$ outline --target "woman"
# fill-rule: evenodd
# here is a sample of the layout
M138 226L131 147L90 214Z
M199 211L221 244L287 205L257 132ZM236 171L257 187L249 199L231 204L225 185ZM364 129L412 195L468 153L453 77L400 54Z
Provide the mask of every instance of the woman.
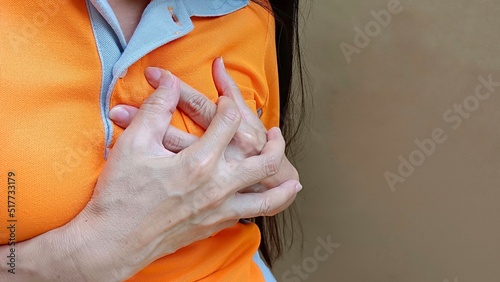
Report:
M10 264L2 264L1 278L11 281L55 280L139 281L262 281L264 272L252 258L259 244L257 227L238 219L273 215L287 207L300 189L294 170L284 158L284 142L280 132L273 128L266 133L262 126L251 119L242 101L260 114L268 128L278 125L276 61L274 54L274 21L263 7L240 1L154 1L148 4L137 0L128 10L123 2L93 0L69 2L60 7L53 3L2 3L2 33L7 39L1 48L10 50L1 57L2 84L6 85L2 105L2 132L12 132L2 140L2 174L7 176L9 208L1 217L11 219L9 233L2 240L1 254ZM224 96L217 102L217 108L201 112L202 97L169 73L160 69L168 69L215 102L219 92ZM219 60L214 61L213 72L216 88L212 87L211 62L219 54L224 55L226 66L241 90L242 98ZM257 135L249 151L244 139L250 131ZM137 112L123 105L110 113L109 109L121 104L142 108ZM111 123L110 116L127 129L123 131ZM240 35L252 36L254 45ZM263 131L268 139L259 145ZM175 111L180 96L179 106L184 112ZM147 81L141 77L145 68Z

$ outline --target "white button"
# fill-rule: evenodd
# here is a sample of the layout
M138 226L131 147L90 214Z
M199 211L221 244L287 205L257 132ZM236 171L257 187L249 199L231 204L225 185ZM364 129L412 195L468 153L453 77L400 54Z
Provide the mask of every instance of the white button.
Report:
M125 69L119 76L120 79L122 79L126 76L127 72L128 69Z

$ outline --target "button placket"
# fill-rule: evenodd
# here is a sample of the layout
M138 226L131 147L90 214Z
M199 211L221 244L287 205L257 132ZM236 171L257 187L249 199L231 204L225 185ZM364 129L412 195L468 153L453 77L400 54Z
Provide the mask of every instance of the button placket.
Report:
M113 68L113 79L106 95L105 106L108 112L109 110L112 96L117 95L115 87L117 83L122 84L126 81L122 79L127 75L127 69L141 58L156 48L181 37L191 31L194 27L190 18L191 14L184 4L184 0L164 0L162 1L154 1L148 6L143 14L141 21L151 22L151 26L156 26L155 32L151 32L149 27L147 31L144 27L146 24L140 23L135 32L138 34L145 34L150 33L150 41L155 43L154 49L152 46L144 47L144 42L134 35L129 42L118 61L115 64ZM109 119L106 121L109 127L106 136L106 143L109 147L111 143L113 135L113 128ZM162 26L157 25L158 21L153 22L153 19L160 19L163 18ZM131 73L130 75L136 75Z

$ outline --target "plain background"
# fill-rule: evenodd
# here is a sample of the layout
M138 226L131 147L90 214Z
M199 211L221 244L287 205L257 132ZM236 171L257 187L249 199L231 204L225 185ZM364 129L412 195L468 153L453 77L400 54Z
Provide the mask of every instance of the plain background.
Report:
M424 282L460 281L487 282L500 282L500 87L486 100L474 100L475 89L480 83L477 76L489 77L500 82L500 6L497 1L432 0L401 0L402 12L392 15L391 22L376 35L367 46L352 56L349 64L339 46L343 42L354 46L355 27L363 29L374 19L370 11L387 10L387 5L394 0L349 1L331 0L305 0L307 8L303 13L306 20L303 36L305 61L309 70L314 104L308 110L312 118L305 149L298 164L304 189L298 199L305 235L304 253L290 252L273 272L279 281L389 282L393 281ZM384 176L386 170L398 174L399 156L407 160L412 152L418 148L414 141L431 138L435 128L441 128L447 137L415 170L391 191ZM319 245L316 239L329 237L340 246L324 261L314 261L314 251ZM469 104L461 124L444 121L443 115L465 101ZM293 274L294 265L301 267L308 279ZM488 93L484 86L479 93Z

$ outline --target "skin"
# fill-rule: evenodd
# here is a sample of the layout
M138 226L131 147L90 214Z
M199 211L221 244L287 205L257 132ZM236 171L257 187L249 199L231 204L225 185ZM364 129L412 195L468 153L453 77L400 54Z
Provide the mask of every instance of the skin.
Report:
M169 73L150 67L146 72L149 83L159 87L145 101L127 128L116 141L96 185L93 197L81 213L67 224L31 239L16 244L16 275L7 273L8 265L0 263L0 280L11 281L121 281L126 280L158 258L170 254L183 247L233 225L241 218L276 215L292 203L301 187L297 180L288 180L274 188L259 193L241 193L244 189L271 177L279 172L284 155L285 143L279 129L273 128L266 133L267 141L259 155L232 161L225 160L225 152L241 124L242 116L236 104L230 97L219 97L215 115L203 136L188 147L178 153L167 150L163 143L173 113L177 107L180 95L180 80ZM8 254L9 246L1 246L0 256L4 257ZM135 241L129 238L142 238Z
M147 5L149 4L150 0L108 0L109 4L113 10L116 16L126 40L128 42L132 36L136 28L139 23L142 14Z
M145 73L146 79L156 89L144 102L139 110L124 105L120 106L127 114L115 110L115 120L126 129L117 140L94 189L94 195L82 212L67 224L26 241L16 243L16 275L8 274L8 265L0 263L0 281L121 281L126 280L158 258L170 254L187 245L206 238L219 231L237 223L239 219L274 215L284 210L291 204L302 187L298 181L298 175L284 155L285 142L278 128L266 131L259 119L242 102L242 97L234 82L225 71L221 60L215 60L213 69L214 81L222 95L215 105L167 71L155 68L148 68ZM169 126L171 118L178 105L207 130L200 139ZM9 246L0 246L0 258L9 255Z
M219 91L222 95L232 98L236 103L243 118L241 125L227 149L226 158L240 159L258 154L262 149L266 141L266 129L262 123L246 105L241 97L238 87L225 71L223 62L215 60L213 68L213 76ZM185 83L181 83L181 96L179 108L189 115L202 127L206 130L216 112L216 106L202 94ZM123 33L128 43L141 18L143 11L151 0L108 0L120 24ZM285 156L277 175L264 180L260 183L247 187L245 191L264 191L280 184L289 179L300 180L296 170ZM197 137L183 132L171 126L163 141L166 148L174 152L179 152L195 142ZM110 117L116 124L124 128L128 126L139 109L125 105L121 105L111 110Z
M247 157L258 155L266 143L266 129L260 120L251 110L246 104L235 82L226 72L222 58L217 58L213 64L213 76L216 87L221 95L233 99L238 107L242 118L240 126L234 137L229 144L224 156L228 161L237 160L241 160ZM181 81L181 94L178 107L190 116L196 122L206 130L215 115L217 106L204 95ZM277 174L262 181L243 190L245 192L261 192L279 185L285 181L293 179L298 181L299 177L298 172L285 155L281 161L281 166ZM174 152L178 152L186 148L199 139L196 136L179 130L174 127L170 127L163 141L165 148ZM137 108L126 105L118 105L111 110L110 115L111 119L118 125L126 129L138 111ZM147 74L155 69L146 69ZM158 87L154 83L152 87Z

